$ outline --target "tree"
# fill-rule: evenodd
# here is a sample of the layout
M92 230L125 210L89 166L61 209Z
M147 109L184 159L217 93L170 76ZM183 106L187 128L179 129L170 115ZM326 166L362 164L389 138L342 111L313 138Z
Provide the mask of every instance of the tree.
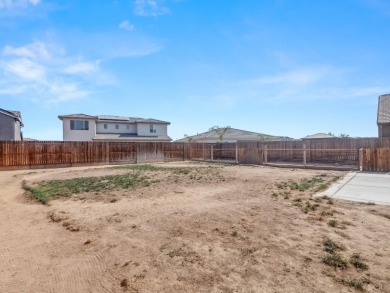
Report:
M222 142L224 138L224 136L227 131L227 130L231 128L230 126L221 127L217 126L216 126L209 128L209 131L215 131L217 134L220 141Z
M341 133L339 136L342 138L347 138L350 136L347 134Z
M191 136L187 136L189 135L185 134L184 137L187 138L189 144L194 143L197 141Z
M265 142L269 141L270 138L267 136L262 135L258 135L259 142Z

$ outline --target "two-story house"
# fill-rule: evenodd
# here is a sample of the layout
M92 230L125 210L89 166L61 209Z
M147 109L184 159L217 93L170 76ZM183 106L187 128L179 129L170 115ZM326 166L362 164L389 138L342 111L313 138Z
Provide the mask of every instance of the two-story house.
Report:
M21 115L21 113L17 111L13 111L5 110L0 108L0 140L3 141L19 141L23 140L21 128L23 125Z
M155 119L149 119L130 117L125 117L106 115L93 116L82 114L72 114L68 115L61 115L57 117L63 122L63 141L137 141L142 142L146 141L163 142L167 142L172 140L167 133L167 128L170 122L163 121Z
M377 123L378 127L378 136L379 138L386 137L390 137L390 94L387 94L379 96L378 101Z

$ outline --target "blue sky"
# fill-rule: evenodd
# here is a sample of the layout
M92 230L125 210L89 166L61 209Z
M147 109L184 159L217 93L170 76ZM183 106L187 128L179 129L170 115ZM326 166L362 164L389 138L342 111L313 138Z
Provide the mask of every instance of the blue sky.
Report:
M274 135L282 135L298 138L318 132L344 133L353 136L377 136L376 117L378 95L390 93L390 0L148 0L0 0L0 108L22 111L24 123L24 136L45 140L62 140L62 125L57 115L76 113L117 115L159 119L172 122L167 133L174 139L206 131L214 125L225 126Z

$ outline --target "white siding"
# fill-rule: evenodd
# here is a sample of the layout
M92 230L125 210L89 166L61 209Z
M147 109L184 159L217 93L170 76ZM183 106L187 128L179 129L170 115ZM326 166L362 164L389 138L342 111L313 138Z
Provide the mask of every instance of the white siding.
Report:
M21 139L21 126L20 121L15 121L14 128L15 126L14 136L14 140L16 141L20 141Z
M92 138L95 136L96 132L96 125L95 120L91 119L77 119L63 118L63 140L66 141L92 141ZM89 121L89 130L71 130L70 127L70 120L85 120Z
M145 123L137 123L138 136L160 136L167 135L167 124L163 124ZM151 133L150 130L150 125L153 124L156 130L156 132L155 133Z
M108 123L102 122L98 122L96 126L96 132L99 133L137 133L137 129L136 124L132 123L124 123L106 122ZM119 129L116 129L115 126L117 124L119 125ZM107 129L104 129L104 124L107 124ZM129 125L129 129L127 129L127 125Z

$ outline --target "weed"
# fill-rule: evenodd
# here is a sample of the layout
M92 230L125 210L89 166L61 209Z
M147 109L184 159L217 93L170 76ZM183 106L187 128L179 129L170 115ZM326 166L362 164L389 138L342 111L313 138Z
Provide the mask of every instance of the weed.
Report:
M283 182L284 183L276 183L276 187L279 189L285 189L287 187L287 183Z
M37 187L29 186L24 180L22 183L22 187L27 191L35 198L42 203L46 203L51 199L70 196L79 193L106 190L118 188L127 189L134 186L149 186L150 184L147 177L141 175L138 173L129 173L121 175L112 175L97 177L85 177L62 180L53 180L40 182Z
M320 215L325 217L326 216L333 216L334 213L332 212L334 211L324 210L322 211L321 211Z
M322 258L322 262L327 265L331 266L335 268L345 269L348 268L348 262L341 256L337 254L333 254L329 253Z
M175 174L182 174L186 175L190 173L191 172L191 168L176 167L159 167L147 164L143 164L137 165L139 164L136 164L132 165L126 165L113 167L113 168L118 169L128 169L140 171L169 171Z
M305 191L309 189L315 191L313 192L318 192L327 189L332 182L336 181L339 177L329 178L325 180L323 179L328 176L325 173L325 176L318 175L312 178L307 178L302 180L298 182L293 181L278 183L275 185L280 189L284 189L288 188L291 190Z
M328 183L322 183L314 188L315 193L316 192L319 192L325 190L329 187L330 183L326 182Z
M303 205L299 202L294 202L294 206L300 207Z
M335 228L339 226L339 222L337 220L333 219L328 221L328 225L331 227L334 227Z
M322 275L323 274L329 277L335 278L336 277L332 272L328 271L322 271Z
M363 291L364 289L364 284L369 284L370 282L369 278L363 277L360 279L342 279L341 282L349 286L353 287L358 290Z
M358 253L354 253L351 257L350 259L350 263L354 266L359 269L366 270L368 270L369 267L368 266L363 260Z
M239 236L238 235L237 231L233 231L231 234L231 236L235 237Z
M349 280L343 281L347 284L361 291L363 291L364 287L363 289L363 284L364 284L361 280L357 279L351 279Z
M305 207L303 208L303 212L306 213L308 213L310 211L314 211L320 206L317 204L311 205L310 202L307 201Z
M117 169L128 169L142 171L157 171L162 169L161 167L157 167L152 165L146 164L135 164L133 165L125 165L112 167L112 168Z
M272 197L276 198L277 196L278 198L278 194L275 192L273 192L272 195Z
M248 255L252 254L257 251L257 248L253 247L254 248L248 248L243 250L243 254Z
M170 251L167 255L171 258L179 256L182 256L183 255L183 251L180 247L179 249L177 249Z
M315 178L308 179L304 179L299 182L300 183L294 182L290 182L288 185L288 187L292 190L296 190L303 191L314 188L315 185L319 183L323 182L323 180L322 178L314 177Z
M345 250L345 247L342 245L338 244L330 239L328 238L326 239L325 239L323 243L324 247L324 250L332 254L336 253L336 251L341 250Z
M188 168L173 168L172 172L176 174L183 174L185 175L190 173L192 171ZM171 167L170 169L172 169Z

